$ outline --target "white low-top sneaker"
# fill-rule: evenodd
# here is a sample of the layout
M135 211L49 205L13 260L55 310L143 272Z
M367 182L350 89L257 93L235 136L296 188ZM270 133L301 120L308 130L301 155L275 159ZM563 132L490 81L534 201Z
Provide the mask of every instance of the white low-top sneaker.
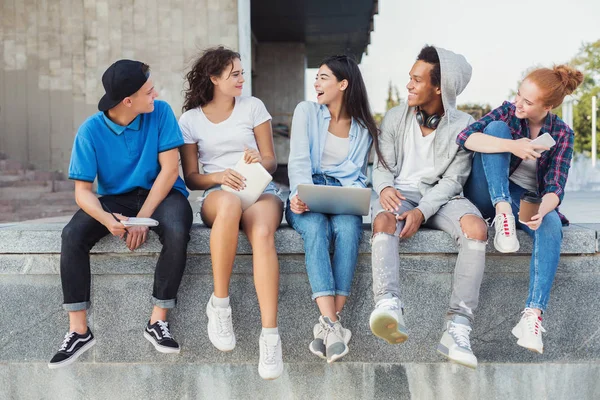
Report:
M493 222L495 229L494 245L497 251L504 253L510 253L518 251L520 247L516 233L515 218L512 214L501 213L496 215Z
M516 326L512 330L513 335L518 338L517 344L531 351L543 354L543 350L542 333L547 332L542 326L542 318L535 313L531 308L525 308L523 312L520 320Z
M397 297L390 296L390 297L379 300L370 316L369 324L373 334L385 340L391 344L398 344L402 343L408 339L408 335L404 321L400 301Z
M266 380L272 380L278 378L283 372L283 367L282 352L280 336L277 334L269 334L265 335L261 335L259 340L260 356L258 367L259 376Z
M208 317L208 326L207 324L208 335L211 342L216 348L222 351L230 351L235 348L236 342L232 321L232 311L231 307L224 308L212 306L212 294L206 308L206 313Z
M471 328L469 320L465 317L458 315L454 315L451 320L446 321L446 328L437 347L437 351L446 357L451 361L474 369L477 367L477 359L473 353L470 344L470 336Z

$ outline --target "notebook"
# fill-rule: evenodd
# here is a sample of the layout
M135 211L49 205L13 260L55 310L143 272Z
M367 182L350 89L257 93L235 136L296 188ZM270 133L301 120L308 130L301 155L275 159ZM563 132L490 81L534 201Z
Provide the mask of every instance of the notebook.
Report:
M253 204L254 204L259 197L264 191L268 184L272 181L272 177L260 163L253 163L249 164L245 162L243 156L236 164L233 169L246 178L245 182L246 186L243 190L237 191L225 185L221 185L223 190L234 194L240 198L242 203L242 209L245 210Z

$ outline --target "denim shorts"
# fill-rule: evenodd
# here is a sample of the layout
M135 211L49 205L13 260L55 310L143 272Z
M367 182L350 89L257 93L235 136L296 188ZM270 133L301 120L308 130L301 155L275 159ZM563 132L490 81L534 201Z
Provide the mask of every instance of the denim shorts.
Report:
M272 194L280 198L280 199L283 203L283 201L281 198L281 192L273 182L270 182L267 186L263 192L263 194ZM198 202L200 203L200 210L201 208L203 203L206 198L210 193L215 191L222 190L221 185L216 185L204 191L204 193L202 197L198 198Z

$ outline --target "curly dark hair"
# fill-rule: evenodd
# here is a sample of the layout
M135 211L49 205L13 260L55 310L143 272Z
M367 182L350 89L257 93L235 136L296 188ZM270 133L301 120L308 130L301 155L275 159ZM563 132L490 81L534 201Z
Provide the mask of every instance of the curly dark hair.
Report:
M211 80L211 76L220 76L229 65L233 69L233 63L235 59L241 59L240 54L222 46L205 49L194 63L191 70L186 75L186 86L184 90L184 97L183 112L206 105L213 99L214 91L214 85Z
M431 84L436 87L440 87L441 83L441 77L440 62L439 57L437 51L434 46L427 45L422 48L417 58L418 61L423 61L434 66L430 74L431 80Z

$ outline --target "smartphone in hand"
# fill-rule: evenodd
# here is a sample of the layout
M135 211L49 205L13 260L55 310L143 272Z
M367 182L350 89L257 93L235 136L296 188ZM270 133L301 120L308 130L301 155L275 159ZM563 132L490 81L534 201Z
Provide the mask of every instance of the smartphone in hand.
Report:
M549 148L553 147L556 143L556 142L549 133L546 132L531 141L532 144L545 146Z

